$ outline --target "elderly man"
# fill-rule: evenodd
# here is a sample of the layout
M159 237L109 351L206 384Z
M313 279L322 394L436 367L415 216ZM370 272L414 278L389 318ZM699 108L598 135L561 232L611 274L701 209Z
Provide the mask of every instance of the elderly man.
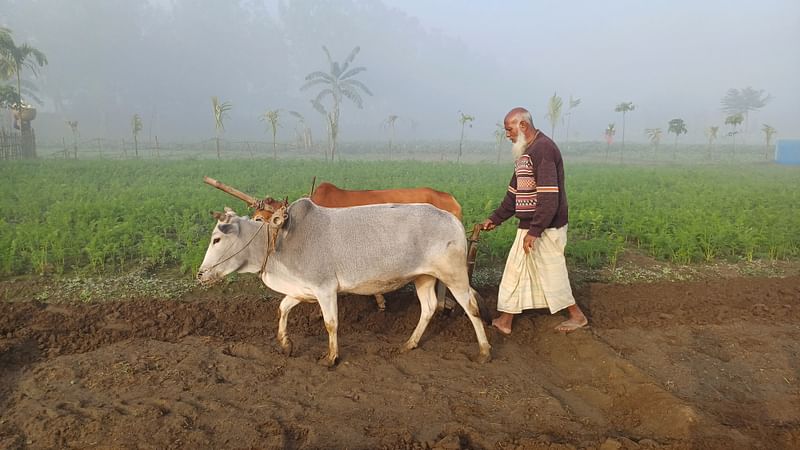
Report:
M568 209L562 159L559 149L552 140L534 127L530 113L525 108L514 108L504 118L505 135L513 144L512 149L515 159L515 169L505 197L500 205L482 225L484 230L491 230L514 215L520 220L515 240L508 257L499 289L497 307L501 314L491 324L505 335L511 334L514 315L527 309L548 308L552 314L567 308L570 317L556 327L556 331L569 332L587 325L588 320L575 302L569 282L564 253L567 237Z

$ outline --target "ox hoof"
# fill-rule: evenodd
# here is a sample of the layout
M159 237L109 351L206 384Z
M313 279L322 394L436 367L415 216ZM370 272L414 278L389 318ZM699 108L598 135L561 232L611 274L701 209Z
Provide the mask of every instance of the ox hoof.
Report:
M411 342L407 342L399 350L401 354L406 353L416 348L417 344Z
M481 364L489 363L492 359L492 356L490 352L485 352L487 353L480 353L475 361Z
M293 350L293 344L291 340L287 338L285 342L281 342L280 344L281 352L282 354L288 357L292 356Z
M339 359L338 356L331 358L328 354L324 354L323 356L318 359L317 363L321 365L326 367L331 368L335 367L337 364Z

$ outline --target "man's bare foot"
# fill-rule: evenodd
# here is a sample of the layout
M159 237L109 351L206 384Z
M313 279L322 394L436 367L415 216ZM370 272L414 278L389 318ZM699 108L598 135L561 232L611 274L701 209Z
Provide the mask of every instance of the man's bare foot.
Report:
M588 324L588 320L584 316L580 318L571 318L565 321L558 325L555 329L556 331L568 333L585 326Z
M510 335L512 330L511 325L512 327L513 316L512 314L503 312L503 313L492 321L492 326L498 330L501 333L505 335Z

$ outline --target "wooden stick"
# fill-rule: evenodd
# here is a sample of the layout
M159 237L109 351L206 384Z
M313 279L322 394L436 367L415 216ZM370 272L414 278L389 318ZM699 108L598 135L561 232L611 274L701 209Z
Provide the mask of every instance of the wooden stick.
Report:
M206 176L204 176L204 182L221 190L247 203L251 207L256 207L256 199L236 189L226 185L216 180Z

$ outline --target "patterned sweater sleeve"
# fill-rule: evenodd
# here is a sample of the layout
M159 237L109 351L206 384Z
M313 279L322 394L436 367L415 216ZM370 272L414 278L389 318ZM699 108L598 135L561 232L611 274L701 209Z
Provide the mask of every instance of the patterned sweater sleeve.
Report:
M498 226L515 214L516 193L517 183L516 171L515 171L509 183L506 194L500 205L493 213L490 217L490 219L494 224Z
M557 168L553 151L540 151L535 154L534 161L537 197L537 206L532 219L528 234L536 237L540 237L542 233L552 222L558 210L559 198L559 185Z

